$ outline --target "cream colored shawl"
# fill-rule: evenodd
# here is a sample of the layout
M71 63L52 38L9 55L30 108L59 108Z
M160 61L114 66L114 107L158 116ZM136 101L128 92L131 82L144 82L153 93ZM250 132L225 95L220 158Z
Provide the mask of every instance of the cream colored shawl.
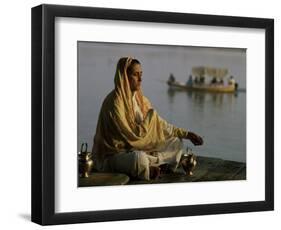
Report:
M187 134L187 131L173 126L172 132L167 132L166 127L167 122L162 119L152 107L148 99L143 95L141 90L136 92L136 99L144 118L140 125L136 121L132 98L132 92L128 81L127 70L132 60L131 58L121 58L118 62L114 80L115 88L112 92L108 94L103 103L100 112L92 151L97 157L101 159L108 155L130 150L156 151L162 147L165 143L166 139L175 136L182 138Z

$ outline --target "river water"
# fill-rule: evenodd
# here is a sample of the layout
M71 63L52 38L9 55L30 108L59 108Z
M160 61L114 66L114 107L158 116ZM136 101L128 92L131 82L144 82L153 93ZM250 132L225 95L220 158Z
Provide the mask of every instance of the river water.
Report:
M204 146L193 146L190 141L184 139L184 145L189 147L198 155L223 158L222 159L246 162L246 50L241 47L241 49L197 47L165 46L126 44L84 42L78 42L78 149L82 142L87 142L91 148L96 127L98 116L102 101L114 86L113 80L117 62L120 57L127 56L133 56L142 62L143 76L142 88L144 93L150 100L157 112L170 123L202 135L204 140ZM186 82L193 66L207 66L229 69L229 75L233 75L243 90L234 94L191 92L170 90L166 82L171 72L178 81Z

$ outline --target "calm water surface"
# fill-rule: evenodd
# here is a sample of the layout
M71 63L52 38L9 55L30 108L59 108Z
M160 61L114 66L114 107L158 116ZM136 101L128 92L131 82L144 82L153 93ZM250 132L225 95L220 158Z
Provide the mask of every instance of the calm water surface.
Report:
M178 80L184 82L187 80L193 66L200 65L207 65L217 67L228 68L235 77L241 87L246 89L246 53L242 50L190 48L178 49L167 47L162 48L156 47L124 45L117 47L111 44L103 44L87 43L81 42L78 46L78 78L79 82L78 89L78 148L82 142L87 142L91 148L101 104L106 95L113 89L113 80L117 61L120 57L132 54L141 61L143 70L143 92L150 100L157 112L170 123L175 125L195 132L202 136L204 140L204 146L194 147L188 140L184 140L185 146L189 146L196 154L205 156L218 157L225 159L246 162L246 92L238 92L237 94L207 93L179 91L170 90L165 82L168 78L170 73L173 73Z

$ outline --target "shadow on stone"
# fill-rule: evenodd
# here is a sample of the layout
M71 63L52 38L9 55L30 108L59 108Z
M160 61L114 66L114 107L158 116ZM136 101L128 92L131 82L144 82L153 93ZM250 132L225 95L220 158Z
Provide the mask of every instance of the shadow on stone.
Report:
M91 174L89 178L79 178L79 187L97 186L118 185L125 185L148 184L173 183L188 182L220 181L237 180L246 180L246 163L225 160L217 158L205 157L201 156L197 156L197 165L192 175L186 175L182 168L178 168L175 173L165 173L160 175L160 177L154 180L147 181L141 180L135 180L131 178L124 174L112 173L100 173L96 172Z

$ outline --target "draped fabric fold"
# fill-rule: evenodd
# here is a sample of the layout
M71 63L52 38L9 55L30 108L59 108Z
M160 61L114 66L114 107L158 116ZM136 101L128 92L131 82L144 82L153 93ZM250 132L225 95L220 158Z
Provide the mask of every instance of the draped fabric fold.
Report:
M107 95L102 105L99 116L98 122L94 139L94 143L92 151L97 158L102 159L109 155L130 150L140 150L150 152L156 151L162 149L168 139L172 137L184 138L188 132L184 129L178 128L174 126L170 126L170 131L167 130L168 123L158 115L156 111L152 107L150 101L143 95L142 90L135 91L135 98L143 116L143 120L140 124L136 122L136 116L133 105L133 94L131 90L127 74L127 70L133 58L121 58L118 63L114 79L115 89Z

